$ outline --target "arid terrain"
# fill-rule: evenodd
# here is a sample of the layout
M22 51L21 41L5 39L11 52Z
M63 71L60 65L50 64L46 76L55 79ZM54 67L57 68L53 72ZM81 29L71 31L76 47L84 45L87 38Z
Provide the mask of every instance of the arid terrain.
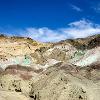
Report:
M33 40L29 38L19 37L9 37L1 35L0 38L0 100L100 100L100 34L92 36L86 38L74 39L69 39L54 43L41 43L37 41Z

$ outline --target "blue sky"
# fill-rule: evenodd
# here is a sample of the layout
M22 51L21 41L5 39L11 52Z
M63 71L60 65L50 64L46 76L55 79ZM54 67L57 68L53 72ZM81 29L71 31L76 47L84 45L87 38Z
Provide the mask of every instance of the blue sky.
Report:
M0 33L12 36L13 35L28 37L29 37L36 40L45 42L52 41L59 41L63 39L71 38L75 38L86 37L95 34L99 34L100 32L100 0L0 0Z

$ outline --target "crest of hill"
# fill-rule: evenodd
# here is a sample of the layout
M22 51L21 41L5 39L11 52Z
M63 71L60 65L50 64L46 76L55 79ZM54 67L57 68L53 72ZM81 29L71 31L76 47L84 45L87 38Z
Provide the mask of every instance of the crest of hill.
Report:
M72 39L63 40L55 44L55 45L58 44L64 44L69 43L78 49L82 49L83 50L88 49L92 49L92 48L100 46L100 34L98 34L96 35L90 36L86 38L82 38Z
M0 42L3 41L7 40L13 42L17 42L15 41L19 42L23 42L21 41L27 42L27 43L32 45L35 46L46 46L55 45L53 46L60 44L64 44L69 43L78 49L83 49L83 50L87 49L91 49L95 47L100 46L100 34L95 35L84 38L70 39L62 40L59 42L54 43L52 42L46 43L42 43L38 41L36 41L28 37L24 37L14 36L12 37L6 36L2 34L0 36Z
M45 43L34 40L28 37L24 37L16 36L7 36L3 34L0 34L0 42L12 42L10 43L16 42L21 43L25 43L29 44L33 46L41 46L39 47L49 46L51 44L49 43Z
M35 46L38 45L40 45L43 44L38 41L36 41L28 37L24 37L12 36L13 37L6 36L2 34L0 36L0 41L5 40L3 41L7 40L11 42L22 42L23 41Z

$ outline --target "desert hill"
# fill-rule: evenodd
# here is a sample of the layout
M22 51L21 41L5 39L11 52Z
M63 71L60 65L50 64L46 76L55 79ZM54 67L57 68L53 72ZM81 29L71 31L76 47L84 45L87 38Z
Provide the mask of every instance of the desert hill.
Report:
M0 100L13 100L13 98L16 98L16 100L100 100L100 35L96 35L85 38L64 40L56 43L41 43L33 40L29 38L19 37L12 37L2 36L1 34L0 39Z

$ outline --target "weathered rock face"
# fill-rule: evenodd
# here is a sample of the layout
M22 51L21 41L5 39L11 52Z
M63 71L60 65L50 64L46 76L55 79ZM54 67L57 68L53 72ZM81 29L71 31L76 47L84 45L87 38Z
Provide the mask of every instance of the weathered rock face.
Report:
M30 98L29 98L24 95L20 93L13 92L5 91L0 91L0 100L30 100Z
M35 50L46 45L45 43L40 43L33 40L29 38L15 37L2 37L1 35L0 40L0 68L1 66L4 70L8 65L13 65L18 64L26 66L31 66L33 62L31 57L30 55L32 52L33 54Z
M9 75L4 75L1 77L0 78L0 86L1 90L10 91L20 92L26 94L28 94L30 92L31 88L31 84L29 80L24 80L19 77L16 75L11 75L7 74Z
M66 40L59 42L62 43L66 43L64 44L69 43L75 47L75 48L83 50L88 49L92 49L92 48L100 46L100 34L97 35L92 36L85 38L80 39L82 38L79 39L73 39L75 40L71 39Z
M100 90L100 84L99 86L97 85L100 81L100 80L98 80L94 82L94 80L89 80L85 77L80 74L80 70L79 72L76 70L77 68L72 71L70 71L70 67L66 69L66 70L62 68L63 66L64 68L64 65L60 65L61 67L59 68L57 68L57 64L55 69L55 66L52 66L54 67L48 69L47 71L43 72L45 75L44 77L40 79L35 83L32 84L32 89L30 93L30 97L35 99L36 100L99 100L100 98L100 94L99 96ZM70 65L65 65L65 67L69 66Z
M17 98L14 100L100 100L100 35L95 35L97 36L93 36L83 39L67 40L56 43L41 43L34 41L33 40L29 38L7 37L1 36L0 39L0 100L13 100L13 98Z

